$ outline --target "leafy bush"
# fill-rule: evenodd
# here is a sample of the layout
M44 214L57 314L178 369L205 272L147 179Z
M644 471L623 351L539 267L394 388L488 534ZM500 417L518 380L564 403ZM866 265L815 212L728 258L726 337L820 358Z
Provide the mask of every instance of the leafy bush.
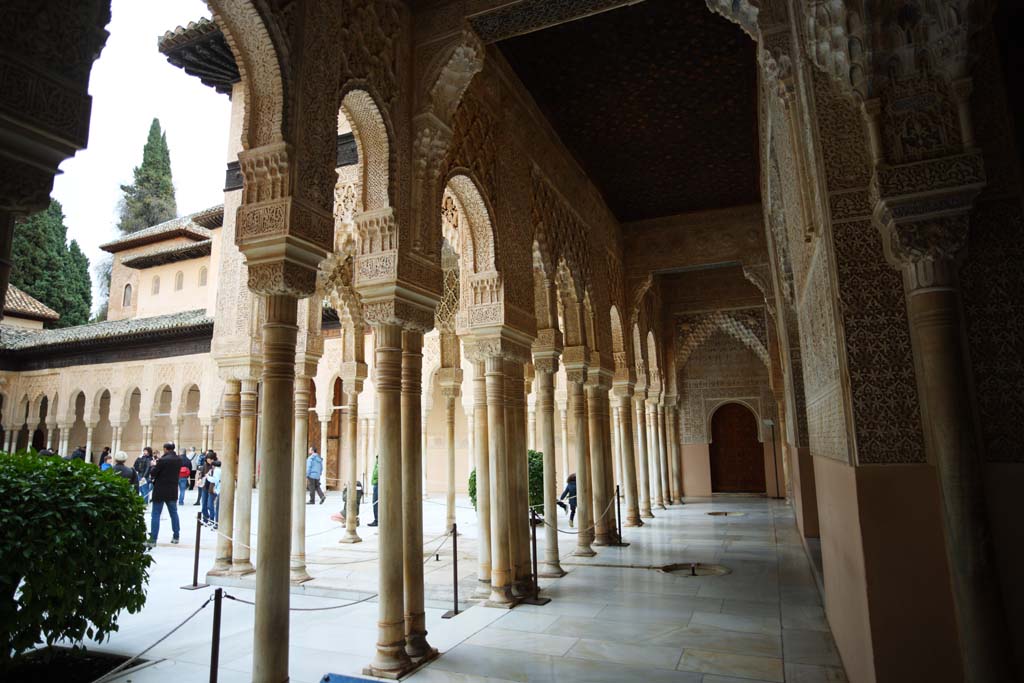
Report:
M0 663L0 671L11 663L11 658L43 641L50 645L62 638L77 643L87 638L101 641L118 628L117 618L120 611L139 612L145 603L144 588L152 560L146 549L145 503L126 480L110 470L102 473L95 466L80 461L26 454L0 454Z
M539 515L543 515L543 453L530 450L528 456L529 506L535 506ZM470 474L468 482L468 494L475 510L477 506L477 478L475 467Z

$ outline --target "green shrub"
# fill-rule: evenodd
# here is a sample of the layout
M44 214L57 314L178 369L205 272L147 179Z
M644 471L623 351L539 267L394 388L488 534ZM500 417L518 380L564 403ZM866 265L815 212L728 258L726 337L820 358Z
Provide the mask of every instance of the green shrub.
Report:
M86 638L101 641L118 628L117 618L120 611L139 612L145 603L144 589L152 560L146 549L145 504L127 480L110 471L100 472L96 466L79 461L25 454L0 454L0 663L0 670L10 663L10 658L43 642L49 645L63 638L77 644Z
M529 506L535 506L539 515L543 516L543 453L530 450L528 456ZM474 468L470 474L468 482L468 494L475 510L477 506L477 482L476 469Z

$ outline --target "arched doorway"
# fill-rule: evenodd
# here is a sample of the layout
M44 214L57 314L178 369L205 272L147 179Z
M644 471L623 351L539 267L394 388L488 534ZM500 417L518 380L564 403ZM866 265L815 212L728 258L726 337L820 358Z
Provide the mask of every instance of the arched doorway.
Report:
M711 427L710 462L712 493L766 493L764 454L762 446L758 439L758 431L756 417L749 408L737 403L726 403L717 409L712 418Z

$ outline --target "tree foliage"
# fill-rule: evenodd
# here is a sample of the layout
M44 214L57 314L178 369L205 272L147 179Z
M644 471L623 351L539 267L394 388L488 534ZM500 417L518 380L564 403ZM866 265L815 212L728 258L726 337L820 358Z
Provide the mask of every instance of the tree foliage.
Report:
M67 231L61 204L54 199L47 209L17 222L12 250L12 262L11 283L61 314L60 320L49 324L50 327L63 327L88 323L92 300L89 262L76 241L67 242Z
M101 641L118 629L118 616L122 609L134 614L142 609L152 560L146 549L145 504L127 481L111 470L104 472L84 462L24 453L14 455L0 454L0 640L0 672L11 663L11 657L44 642L49 645L63 638L76 643L88 638Z
M154 117L143 152L142 164L134 169L134 182L130 185L122 185L123 197L120 208L120 217L118 228L124 235L141 230L176 217L177 212L169 152L165 132L161 131L159 120Z
M543 515L543 500L544 496L543 483L543 452L528 450L528 459L529 505L538 511L538 515ZM477 475L475 467L470 473L468 481L468 493L473 507L477 508Z

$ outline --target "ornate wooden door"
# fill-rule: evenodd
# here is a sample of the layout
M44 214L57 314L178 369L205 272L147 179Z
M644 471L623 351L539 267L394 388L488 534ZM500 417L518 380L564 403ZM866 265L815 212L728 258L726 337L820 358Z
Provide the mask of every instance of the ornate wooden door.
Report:
M739 404L729 403L718 408L712 418L712 440L710 446L710 463L712 492L766 492L763 448L758 439L756 418L748 408Z

